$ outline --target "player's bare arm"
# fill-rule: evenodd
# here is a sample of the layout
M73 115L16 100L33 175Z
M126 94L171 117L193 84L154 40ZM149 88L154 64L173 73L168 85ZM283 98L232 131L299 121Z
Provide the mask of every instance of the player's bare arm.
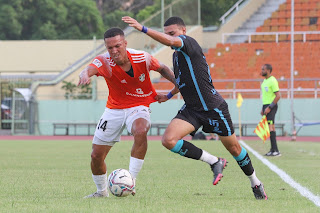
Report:
M176 85L175 77L173 71L168 67L164 64L160 63L160 68L157 70L156 71L160 73L162 76L171 82L175 85Z
M158 72L165 78L171 82L175 85L174 89L171 92L171 94L174 95L179 92L178 86L176 84L175 77L172 70L165 65L161 63L160 64L160 68L157 70L156 71ZM165 102L165 101L169 100L169 99L167 95L168 94L164 94L158 93L156 97L155 98L158 102L159 103Z
M177 37L165 34L148 28L146 34L155 40L167 46L180 47L181 47L182 43L180 39ZM122 20L130 26L140 31L142 31L143 25L142 25L134 19L128 16L124 16L126 17L122 17Z
M91 78L92 76L97 74L98 72L98 71L95 67L89 66L86 67L86 68L81 71L79 75L79 79L78 86L80 85L84 85L92 83L91 82L90 76Z

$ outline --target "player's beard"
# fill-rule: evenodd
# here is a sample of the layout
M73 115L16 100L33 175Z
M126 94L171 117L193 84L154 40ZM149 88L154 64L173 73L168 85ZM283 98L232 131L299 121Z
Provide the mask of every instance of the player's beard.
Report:
M267 76L267 73L261 73L262 76L265 77Z

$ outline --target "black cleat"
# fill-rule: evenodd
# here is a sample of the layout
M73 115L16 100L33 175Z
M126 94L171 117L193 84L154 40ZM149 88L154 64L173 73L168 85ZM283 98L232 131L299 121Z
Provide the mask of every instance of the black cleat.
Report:
M218 161L215 163L211 165L210 164L211 170L212 170L214 174L213 185L219 184L218 183L221 179L223 176L222 174L223 170L225 167L227 163L226 159L222 158L218 158Z
M267 200L268 198L265 192L263 184L261 183L258 187L256 184L256 186L252 188L254 195L257 200Z

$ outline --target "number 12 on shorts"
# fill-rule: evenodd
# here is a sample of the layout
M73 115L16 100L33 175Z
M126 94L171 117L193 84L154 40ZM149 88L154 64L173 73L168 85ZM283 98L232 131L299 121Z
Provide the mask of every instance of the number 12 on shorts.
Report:
M101 129L104 131L106 130L107 120L103 121L103 119L100 119L99 123L97 127L98 130Z

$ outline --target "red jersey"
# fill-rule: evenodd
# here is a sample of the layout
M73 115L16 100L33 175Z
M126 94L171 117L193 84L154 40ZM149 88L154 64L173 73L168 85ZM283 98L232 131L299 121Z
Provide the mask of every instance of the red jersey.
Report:
M134 77L129 76L126 72L121 69L111 58L108 52L100 55L95 58L89 66L92 66L98 69L98 73L97 76L102 76L104 77L109 89L109 94L106 106L112 109L118 109L129 108L137 106L142 105L149 107L150 103L157 101L154 98L157 94L151 82L149 74L149 70L156 70L160 68L158 60L151 56L149 53L132 49L127 49L127 54L131 64L134 73Z

